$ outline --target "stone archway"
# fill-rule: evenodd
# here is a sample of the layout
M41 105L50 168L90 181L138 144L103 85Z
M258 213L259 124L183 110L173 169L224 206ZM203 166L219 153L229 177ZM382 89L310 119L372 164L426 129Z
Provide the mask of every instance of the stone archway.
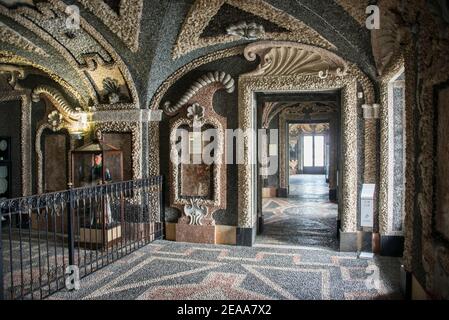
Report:
M299 92L322 91L332 89L341 90L342 143L342 173L340 249L344 251L356 251L357 214L358 210L359 178L358 140L360 135L358 131L358 111L361 104L357 100L357 87L358 81L362 85L366 104L374 103L374 91L371 83L360 70L329 51L323 49L291 42L280 42L267 41L251 44L244 50L246 60L254 61L259 55L261 63L255 71L239 76L239 126L243 131L255 129L255 92ZM239 228L240 238L249 239L253 237L257 216L257 195L253 188L256 182L255 167L251 162L256 146L245 135L245 158L244 164L239 165ZM365 170L376 171L376 164L365 161ZM375 144L375 141L365 141L365 143Z

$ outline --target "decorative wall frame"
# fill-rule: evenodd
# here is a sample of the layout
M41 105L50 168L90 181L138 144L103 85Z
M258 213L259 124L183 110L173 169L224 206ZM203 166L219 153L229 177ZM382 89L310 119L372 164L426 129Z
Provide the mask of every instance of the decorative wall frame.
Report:
M201 81L202 85L197 88L192 94L188 94L191 90L189 89L186 94L187 98L178 103L176 110L179 114L170 121L170 143L172 156L169 168L170 200L170 206L177 208L183 212L183 214L178 223L184 224L197 225L214 226L215 222L212 215L218 210L226 208L226 186L225 139L225 130L227 126L226 119L215 112L213 105L213 98L217 90L224 89L228 92L234 92L234 80L225 72L217 72L207 74L210 81ZM214 157L217 161L212 165L213 183L210 187L212 191L211 196L203 199L195 197L181 197L179 187L183 183L180 170L180 165L172 161L178 157L178 151L176 148L177 138L177 134L176 130L182 126L186 126L193 129L196 127L202 128L208 126L217 130L216 143L217 148L214 152ZM204 79L203 75L200 79Z
M239 125L242 130L254 129L256 125L254 121L254 110L255 98L254 93L268 91L312 91L334 89L340 89L342 93L342 122L343 142L341 140L343 161L342 166L343 179L342 186L342 218L341 231L346 232L357 232L358 177L357 166L358 161L357 152L358 125L357 96L357 80L361 83L367 101L374 101L374 92L372 84L367 78L356 66L345 63L345 71L336 69L332 72L327 72L325 77L320 77L312 67L310 74L296 74L292 72L289 76L282 73L283 68L276 68L276 65L266 66L275 63L282 64L283 59L262 60L261 64L257 70L240 76L239 81ZM255 209L257 201L252 192L252 186L255 182L254 177L253 167L250 163L250 156L254 146L250 145L249 139L245 139L245 164L239 166L239 227L253 228L256 222L257 213ZM273 47L279 45L288 47L290 43L266 42L262 44L250 45L245 50L245 57L250 60L254 60L258 54L261 57ZM328 59L333 55L320 49L316 52ZM268 76L260 72L261 68L273 70ZM291 44L293 49L297 48L298 44ZM313 52L314 47L307 47ZM253 47L258 50L252 51Z
M132 137L132 164L133 180L141 179L142 175L142 160L143 154L141 137L142 135L142 122L128 122L112 121L110 122L100 122L96 123L95 130L99 130L103 133L130 133Z
M45 130L50 130L55 132L66 131L68 135L67 129L61 127L56 129L48 123L42 123L38 128L36 132L35 141L36 162L37 174L36 180L37 190L38 194L44 194L44 172L43 168L44 162L44 156L42 150L42 137ZM70 140L70 148L67 152L67 158L70 163L71 156L71 150L74 150L75 146L74 140L69 138ZM72 166L67 163L68 172L67 173L67 177L72 177L71 170Z
M378 207L379 217L379 232L383 235L403 235L403 231L398 232L393 230L392 223L392 214L389 209L389 170L390 158L389 151L390 139L389 135L390 117L390 105L391 103L389 99L390 93L390 81L396 77L404 68L404 58L402 56L393 63L390 63L389 68L385 69L381 78L380 85L380 99L381 103L380 122L380 169L379 192L379 203ZM407 126L405 122L403 126Z
M189 72L201 66L214 61L242 54L245 46L237 46L227 49L218 51L201 57L194 60L180 68L162 83L162 84L157 90L150 103L149 108L151 110L163 109L163 105L161 105L161 101L171 86ZM160 166L159 163L160 156L159 149L159 123L155 122L150 122L148 130L148 143L149 147L148 154L148 166L150 175L158 175Z

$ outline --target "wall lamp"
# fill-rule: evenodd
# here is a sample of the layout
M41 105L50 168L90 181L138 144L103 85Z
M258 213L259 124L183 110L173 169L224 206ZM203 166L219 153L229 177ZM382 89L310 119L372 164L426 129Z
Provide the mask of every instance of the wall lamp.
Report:
M93 124L92 119L92 110L90 107L88 112L81 110L83 109L77 108L76 111L78 116L76 121L70 123L68 127L68 130L70 134L73 138L78 140L82 139L85 135L91 131L92 125Z

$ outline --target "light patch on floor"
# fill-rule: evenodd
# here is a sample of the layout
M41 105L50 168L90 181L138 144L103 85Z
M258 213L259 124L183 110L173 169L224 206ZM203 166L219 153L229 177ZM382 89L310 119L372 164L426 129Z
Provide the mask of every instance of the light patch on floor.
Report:
M325 180L325 176L317 175L295 175L290 177L290 194L289 198L273 198L263 199L263 205L264 225L263 232L256 240L257 244L312 246L337 250L338 246L337 235L337 227L338 205L329 201L329 190Z

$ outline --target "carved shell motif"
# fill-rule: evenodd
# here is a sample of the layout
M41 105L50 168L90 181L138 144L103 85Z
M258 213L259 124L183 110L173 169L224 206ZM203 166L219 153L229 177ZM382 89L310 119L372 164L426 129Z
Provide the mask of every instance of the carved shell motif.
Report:
M240 22L240 23L233 25L229 26L226 31L228 35L238 36L244 39L250 40L254 40L259 39L263 37L265 33L264 27L261 25L257 24L254 22L250 23L244 22Z
M247 46L244 51L245 58L249 61L255 61L258 55L260 56L261 62L257 70L250 73L253 75L265 75L263 76L275 75L317 74L321 78L326 78L332 72L340 76L346 75L347 69L347 65L341 58L330 52L323 49L315 48L306 45L289 42L278 42L262 41Z
M235 82L233 78L228 74L222 71L216 71L214 72L210 72L204 75L194 82L192 85L175 105L173 105L168 101L164 103L164 111L169 115L173 115L179 111L191 98L203 88L210 84L218 82L223 84L224 87L227 92L230 93L234 92L235 86Z

